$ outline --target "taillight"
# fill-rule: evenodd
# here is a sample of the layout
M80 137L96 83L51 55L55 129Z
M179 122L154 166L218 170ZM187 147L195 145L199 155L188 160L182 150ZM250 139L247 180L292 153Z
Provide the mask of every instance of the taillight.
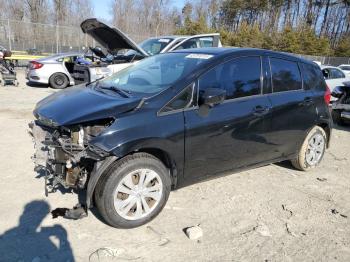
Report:
M331 96L331 92L329 87L328 86L327 84L326 86L326 90L324 94L324 99L326 104L328 105L330 104Z
M43 64L36 61L32 61L30 62L31 64L31 69L39 69L43 67Z

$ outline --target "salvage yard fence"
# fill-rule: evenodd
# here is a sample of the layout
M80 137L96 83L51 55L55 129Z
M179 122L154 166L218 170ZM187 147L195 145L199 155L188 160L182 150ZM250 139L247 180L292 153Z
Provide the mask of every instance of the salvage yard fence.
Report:
M45 55L49 54L73 51L75 52L79 51L83 52L90 46L95 46L96 44L92 38L86 34L84 34L79 26L66 26L54 24L35 23L27 21L21 21L9 19L0 19L0 45L15 52L18 51L25 54L29 49L35 49L34 53ZM303 57L309 60L321 62L323 64L337 66L341 64L350 64L350 57L313 56L295 54L298 56ZM139 42L152 36L149 35L138 35L128 34L134 41Z
M26 52L30 49L34 49L43 54L48 54L75 51L73 52L84 51L88 47L96 44L92 38L86 34L84 34L79 26L65 26L53 24L35 23L27 21L22 21L7 19L0 19L0 45L10 50ZM148 35L136 36L129 36L136 41L141 41L149 37Z

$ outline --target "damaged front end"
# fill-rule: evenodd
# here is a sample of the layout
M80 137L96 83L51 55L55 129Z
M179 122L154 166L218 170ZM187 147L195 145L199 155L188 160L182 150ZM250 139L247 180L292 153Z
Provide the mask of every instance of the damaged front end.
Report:
M35 165L35 170L45 176L45 194L54 192L58 189L62 189L69 190L86 188L87 182L96 162L105 159L109 154L88 142L95 137L112 123L114 119L106 119L69 127L57 126L53 123L50 123L39 118L29 124L29 133L33 136L35 152L33 158Z

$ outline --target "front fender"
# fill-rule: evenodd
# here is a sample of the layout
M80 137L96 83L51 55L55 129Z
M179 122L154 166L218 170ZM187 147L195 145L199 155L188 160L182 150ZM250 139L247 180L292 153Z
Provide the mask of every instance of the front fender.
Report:
M98 181L104 172L108 170L112 163L116 161L119 158L115 156L111 156L101 161L96 162L94 167L90 175L90 176L87 187L86 198L86 202L87 208L91 208L92 206L92 201L94 191Z

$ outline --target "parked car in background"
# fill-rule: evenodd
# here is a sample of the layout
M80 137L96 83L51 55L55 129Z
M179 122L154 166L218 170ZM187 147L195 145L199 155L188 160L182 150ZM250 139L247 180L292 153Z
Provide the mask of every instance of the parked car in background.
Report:
M41 53L42 52L35 48L30 48L26 50L27 54L32 55L40 55Z
M333 91L334 88L338 86L342 86L344 82L350 81L350 76L348 75L341 69L337 67L324 65L321 67L322 72L327 84L331 91Z
M0 45L0 52L3 52L7 50L6 48Z
M224 48L205 48L201 49L185 49L149 57L128 68L102 80L57 92L39 102L34 111L36 121L31 127L36 145L35 164L47 171L47 185L51 191L60 186L67 188L86 189L85 205L89 208L95 205L106 222L115 227L130 228L142 225L153 219L164 208L171 190L225 173L264 165L289 159L296 168L304 171L314 168L320 163L329 144L332 124L328 107L330 94L320 69L316 64L290 55L258 49Z
M218 33L214 33L188 36L162 36L148 39L139 44L137 44L125 34L117 28L113 28L93 18L94 19L88 19L82 22L81 27L83 32L89 35L93 38L111 55L111 59L99 63L95 63L87 65L83 65L77 64L74 70L74 77L77 84L85 82L91 82L119 71L144 58L158 54L183 49L210 47L221 47L220 36ZM106 54L101 53L102 58L106 57Z
M350 81L348 82L344 82L342 86L338 86L333 90L332 95L332 96L336 98L336 100L332 102L332 116L333 122L339 125L343 125L350 122Z
M52 88L61 89L65 88L70 85L74 85L74 80L72 76L74 65L77 58L85 55L81 53L65 53L63 54L58 54L51 56L30 61L27 66L26 77L30 82L44 84L49 84Z
M337 66L345 73L349 76L350 76L350 64L344 64Z

